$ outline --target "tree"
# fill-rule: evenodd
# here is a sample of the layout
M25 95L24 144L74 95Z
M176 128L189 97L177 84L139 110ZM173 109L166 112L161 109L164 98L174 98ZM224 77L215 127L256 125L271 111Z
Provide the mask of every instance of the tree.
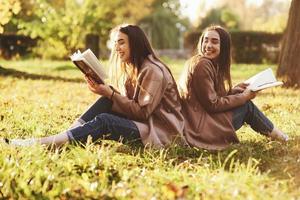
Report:
M283 32L286 26L286 23L288 19L288 12L289 6L290 1L279 1L269 0L265 0L263 1L262 1L261 5L257 7L257 5L255 11L257 12L251 13L252 17L250 16L251 21L251 28L252 30L269 32L275 33L276 32Z
M8 23L12 18L14 14L18 14L21 9L21 5L19 1L20 0L0 0L0 33L3 33L4 31L4 30L3 26Z
M209 14L212 9L219 10L220 13L225 8L229 9L230 13L234 14L235 18L240 19L238 25L238 29L243 30L262 31L275 33L276 32L283 32L286 26L286 22L288 17L288 12L290 1L288 0L282 1L276 0L266 0L260 1L238 0L219 0L215 2L213 6L207 4L211 1L202 1L198 8L199 18L196 26Z
M284 35L279 62L279 67L277 71L277 75L283 78L285 82L286 86L291 87L295 86L296 87L300 87L300 58L299 54L300 44L300 11L299 13L300 5L300 0L292 0L289 12L289 16L287 26Z
M234 14L231 10L226 7L220 7L222 8L217 8L210 10L208 14L202 19L199 27L201 31L207 27L212 24L216 24L225 27L230 30L235 30L239 28L239 20L238 16Z
M34 52L45 58L65 58L76 49L84 48L86 35L95 34L99 36L103 49L106 45L106 42L108 38L110 29L116 25L124 22L124 18L128 22L135 22L146 15L150 12L149 6L153 0L138 1L132 0L97 1L91 0L33 0L25 2L31 2L31 6L29 6L31 13L30 17L18 19L17 23L20 33L27 35L33 38L39 38L38 45Z
M138 22L145 31L150 39L152 44L154 48L162 49L171 48L178 48L180 45L179 38L181 38L181 32L187 28L188 21L182 18L179 11L180 5L178 0L154 0L151 6L151 10L152 10L151 14L145 17Z

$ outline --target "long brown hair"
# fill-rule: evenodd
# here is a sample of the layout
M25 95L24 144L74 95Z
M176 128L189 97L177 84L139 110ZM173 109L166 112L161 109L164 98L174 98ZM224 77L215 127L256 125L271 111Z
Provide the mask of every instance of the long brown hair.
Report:
M130 53L130 61L131 65L129 66L125 63L120 60L118 56L114 45L111 53L110 60L110 74L111 84L120 89L122 93L126 94L128 97L132 97L134 91L129 91L129 88L133 88L136 83L137 76L144 61L150 54L155 58L157 58L145 34L141 28L135 25L123 24L125 25L120 25L111 30L111 40L113 41L116 34L119 32L126 34L128 38Z
M145 34L142 29L138 26L134 25L129 25L125 26L120 26L119 31L127 35L129 40L130 54L131 56L130 61L133 65L139 71L145 59L150 55L154 57L156 57L154 52Z
M118 32L122 32L128 36L130 52L130 62L132 67L127 67L125 63L120 62L120 59L117 59L116 51L113 48L110 60L110 65L116 67L115 70L115 77L111 76L113 80L112 84L119 88L122 88L128 84L132 86L136 84L137 76L141 68L144 61L147 57L151 55L154 59L158 61L164 65L170 73L173 78L173 76L170 70L156 55L152 47L143 30L139 26L135 25L120 25L113 29L111 33L111 38L114 38L113 34L115 34ZM127 96L133 96L128 94L127 94ZM121 68L121 72L119 71Z
M230 91L232 87L231 75L230 71L231 61L231 37L228 31L223 28L224 27L214 25L210 26L204 30L200 38L197 46L198 48L198 53L202 55L203 55L202 48L203 43L204 39L204 34L208 31L214 30L215 31L219 34L220 38L220 53L216 62L217 63L213 62L218 72L218 79L222 85L218 85L221 87L226 88L225 83L226 81L228 86L227 90Z

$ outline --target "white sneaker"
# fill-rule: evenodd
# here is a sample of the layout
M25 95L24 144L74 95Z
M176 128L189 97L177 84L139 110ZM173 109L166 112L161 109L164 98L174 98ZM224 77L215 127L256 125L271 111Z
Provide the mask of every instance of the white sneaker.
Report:
M272 140L276 140L280 141L287 142L289 139L288 135L287 135L280 130L274 127L273 131L269 134L269 136Z
M9 141L9 145L10 144L13 146L17 146L26 147L35 145L37 143L36 139L32 138L28 138L30 139L12 139Z

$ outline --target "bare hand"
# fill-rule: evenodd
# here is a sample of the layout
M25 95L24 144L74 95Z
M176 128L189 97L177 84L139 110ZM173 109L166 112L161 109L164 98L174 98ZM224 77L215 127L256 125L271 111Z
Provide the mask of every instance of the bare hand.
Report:
M247 88L249 84L247 83L240 83L238 84L232 88L232 93L234 94L239 93L243 93L246 88Z
M252 91L249 89L245 89L242 94L246 97L247 100L250 100L255 98L257 93L259 92L257 92Z
M87 76L85 76L85 79L88 85L88 87L93 93L98 94L102 96L108 97L110 98L113 92L113 91L108 85L100 84L97 83L91 79Z

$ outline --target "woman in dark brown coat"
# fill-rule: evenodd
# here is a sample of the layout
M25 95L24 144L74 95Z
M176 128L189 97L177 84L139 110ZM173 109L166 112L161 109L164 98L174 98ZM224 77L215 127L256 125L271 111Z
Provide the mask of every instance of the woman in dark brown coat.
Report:
M253 130L271 138L283 141L287 141L289 137L275 127L272 123L250 100L254 98L256 93L247 89L247 84L241 83L232 88L230 71L231 59L231 39L229 33L223 28L219 26L211 26L205 30L200 38L198 45L198 54L190 59L182 76L180 82L180 90L183 100L182 104L183 108L183 114L185 118L185 131L184 129L185 138L189 145L201 148L212 149L223 149L229 146L230 144L239 142L235 132L245 123L249 124Z

